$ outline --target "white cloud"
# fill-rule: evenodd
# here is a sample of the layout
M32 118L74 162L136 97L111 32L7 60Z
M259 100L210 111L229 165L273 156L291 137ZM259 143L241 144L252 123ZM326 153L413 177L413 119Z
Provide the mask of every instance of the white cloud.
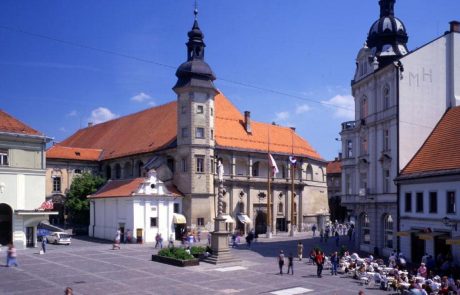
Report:
M325 105L326 105L335 109L334 113L334 117L340 118L348 120L353 120L355 117L355 113L354 106L355 108L354 100L353 96L349 95L337 95L332 98L328 100L322 101L320 102Z
M306 105L308 104L302 104L304 105L297 106L296 109L295 113L297 114L301 114L307 112L311 110L310 106Z
M74 117L78 115L77 111L75 110L73 110L66 114L67 117Z
M116 118L119 115L112 113L108 108L102 107L100 107L93 110L92 110L90 118L87 120L92 123L97 124Z
M156 103L153 101L151 101L147 103L149 106L156 106Z
M275 121L284 121L288 120L290 116L289 112L285 111L281 111L283 112L279 112L275 114L276 118L275 116Z
M140 93L130 98L131 101L142 103L142 102L146 102L152 100L152 97L149 95L143 92L140 92Z

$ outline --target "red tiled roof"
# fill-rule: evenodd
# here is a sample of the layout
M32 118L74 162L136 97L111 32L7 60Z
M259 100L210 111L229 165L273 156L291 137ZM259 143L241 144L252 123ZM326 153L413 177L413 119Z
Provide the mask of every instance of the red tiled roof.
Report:
M438 123L420 149L402 171L401 176L417 173L431 172L456 169L460 169L460 107L456 107L447 111Z
M46 153L46 157L50 159L60 159L81 160L94 161L98 161L102 151L101 149L93 149L81 148L67 147L59 145L54 145L48 149Z
M244 117L241 113L223 94L219 93L215 98L216 110L215 126L216 132L215 138L218 147L233 148L247 150L253 150L263 152L268 152L270 141L270 152L274 153L291 154L300 155L322 160L321 156L311 147L309 143L292 130L291 128L253 121L251 121L251 125L252 133L250 134L245 131L244 124Z
M329 174L336 174L341 173L341 161L339 160L334 160L329 162L326 169L328 175Z
M166 147L176 139L177 131L177 103L174 101L166 104L80 130L59 144L62 146L97 149L103 149L101 160L121 157L136 154L154 151ZM289 128L251 121L252 134L248 134L245 130L243 124L244 117L239 110L220 92L215 99L215 138L217 147L267 152L270 136L270 151L274 153L291 154L293 149L295 155L304 156L322 160L321 156L311 147L309 143Z
M30 127L12 116L0 109L0 132L4 132L17 133L32 135L43 135L42 133Z
M177 122L176 111L177 106L175 101L170 103L149 109L136 113L89 127L81 129L59 144L63 146L98 149L103 149L101 160L121 157L136 154L154 151L166 146L176 139Z
M141 177L139 178L132 179L114 180L110 180L101 188L94 194L87 198L101 198L124 197L131 197L133 192L134 192L138 189L140 185L146 178ZM171 185L166 185L166 187L173 196L182 196L182 194L175 186Z

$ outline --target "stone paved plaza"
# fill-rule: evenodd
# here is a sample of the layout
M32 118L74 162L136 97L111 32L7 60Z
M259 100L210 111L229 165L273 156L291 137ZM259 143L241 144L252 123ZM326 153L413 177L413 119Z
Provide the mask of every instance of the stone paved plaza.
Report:
M152 253L156 252L152 244L136 245L122 245L121 250L111 250L111 244L101 241L74 238L71 246L49 245L46 255L38 255L38 249L17 250L19 267L0 267L0 294L63 294L66 287L72 287L75 294L239 294L276 294L280 295L297 294L357 294L360 289L365 291L365 294L389 294L377 289L360 286L356 280L341 275L332 277L328 271L324 271L323 278L316 278L316 268L304 261L296 261L294 267L295 271L294 275L279 275L276 257L281 248L287 253L291 252L296 253L296 244L300 238L304 244L306 254L312 246L319 245L318 240L304 234L293 238L285 236L269 239L261 239L249 249L244 245L232 250L233 254L242 260L239 264L210 265L202 262L199 266L183 268L171 266L150 261ZM328 245L321 245L327 252L332 251L334 242L330 240ZM0 253L4 262L6 250L4 246ZM342 237L346 245L346 237Z

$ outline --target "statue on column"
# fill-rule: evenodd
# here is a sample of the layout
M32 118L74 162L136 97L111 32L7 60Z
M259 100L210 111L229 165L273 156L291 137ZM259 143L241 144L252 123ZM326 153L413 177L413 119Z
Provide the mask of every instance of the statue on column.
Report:
M223 181L224 169L222 161L222 159L218 159L217 169L218 177L219 182L222 183Z

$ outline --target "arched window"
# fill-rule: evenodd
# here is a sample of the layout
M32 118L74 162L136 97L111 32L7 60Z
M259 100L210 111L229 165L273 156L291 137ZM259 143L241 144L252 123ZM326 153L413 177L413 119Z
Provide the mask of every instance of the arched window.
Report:
M368 101L366 96L364 96L361 98L360 105L360 117L361 119L365 119L368 115Z
M370 221L368 215L365 213L364 213L360 216L360 220L361 238L361 243L364 244L370 244Z
M121 177L121 166L120 164L116 164L115 169L115 179L120 179Z
M239 210L240 213L244 213L245 206L244 202L240 201L238 204Z
M111 179L112 175L112 169L110 165L107 165L106 168L106 177L107 179Z
M132 177L132 166L130 162L126 162L124 166L123 176L124 178L128 178Z
M281 201L278 205L278 213L283 213L284 211L284 207L282 202Z
M257 176L255 177L259 176L259 170L260 162L255 162L254 164L253 162L252 169L252 176Z
M297 203L295 202L293 203L294 207L293 205L294 216L294 220L292 222L293 225L297 225ZM296 196L296 194L293 195Z
M391 215L390 214L386 214L385 216L384 214L384 247L389 248L393 248L393 220Z
M136 172L136 176L138 177L142 177L143 175L143 167L144 165L142 161L137 161L135 170Z
M309 163L306 170L306 177L307 181L312 181L313 179L313 170L311 165Z
M390 89L388 85L384 85L386 86L383 89L382 95L383 101L383 109L388 109L390 106Z
M236 169L236 175L239 176L246 176L248 173L248 168L247 159L241 158L237 158L235 162L236 164L235 171Z

